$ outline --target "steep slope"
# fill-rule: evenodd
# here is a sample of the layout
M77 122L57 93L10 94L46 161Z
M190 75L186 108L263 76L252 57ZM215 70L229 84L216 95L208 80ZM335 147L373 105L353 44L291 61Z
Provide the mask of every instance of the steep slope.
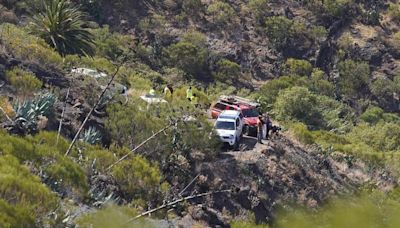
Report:
M189 189L192 193L228 189L232 189L232 194L220 193L208 198L204 202L200 199L189 208L189 214L180 221L185 226L198 222L205 222L212 227L218 225L226 226L232 220L246 219L249 214L253 213L257 222L272 223L280 209L291 210L291 205L301 205L311 208L317 208L329 199L342 195L354 193L362 186L370 185L375 186L384 191L389 191L396 186L396 180L386 169L369 167L365 162L357 159L351 160L343 154L329 155L319 152L312 148L305 149L302 145L292 140L285 134L274 136L271 141L264 145L257 144L250 150L223 153L217 161L199 164L197 175L200 174L193 189ZM247 137L246 141L256 140Z

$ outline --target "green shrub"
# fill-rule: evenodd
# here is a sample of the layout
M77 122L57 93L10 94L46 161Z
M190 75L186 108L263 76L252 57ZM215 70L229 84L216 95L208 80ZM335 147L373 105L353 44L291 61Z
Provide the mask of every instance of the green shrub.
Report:
M302 60L290 58L286 61L285 66L285 73L288 75L308 76L311 76L311 74L313 70L311 63L306 60Z
M4 227L28 227L32 226L35 222L35 220L34 216L30 214L29 208L21 206L18 206L12 205L6 202L2 199L0 199L0 223Z
M332 132L326 131L314 131L313 134L313 138L314 138L316 143L317 143L325 148L331 147L332 146L334 150L339 150L339 151L344 147L342 146L347 145L351 143L347 140L345 135L340 135Z
M43 185L38 177L32 175L27 168L19 164L18 160L12 156L0 156L0 198L9 203L12 203L19 206L25 207L29 210L29 214L33 215L36 218L42 218L50 212L54 210L56 205L56 197L48 188Z
M280 215L277 222L277 227L286 228L294 227L298 228L319 227L364 227L368 228L379 227L390 227L392 228L400 226L400 222L399 218L400 212L400 207L398 197L393 193L386 194L376 190L364 193L359 196L352 195L331 201L315 214L315 212L300 210L295 212L291 211L286 214L288 215ZM398 191L397 189L392 192Z
M56 132L55 132L42 131L37 134L31 137L26 137L26 141L27 140L34 145L47 145L51 147L45 154L41 154L44 155L54 156L57 155L63 155L68 148L70 143L68 140L60 136L57 142L57 137L58 133Z
M260 96L259 100L261 104L264 111L271 111L280 91L284 90L291 87L295 85L298 78L286 76L284 76L270 81L263 85L260 90L259 95Z
M88 149L85 153L88 158L90 164L91 163L95 162L94 166L99 172L104 173L105 173L107 168L114 163L117 159L117 157L113 155L114 149L107 150L97 149ZM125 154L129 152L126 150L124 150Z
M316 96L310 92L307 88L301 87L292 87L292 88L281 92L277 98L274 107L277 114L277 118L283 120L289 120L300 121L309 125L313 126L314 128L322 125L322 113L318 109L318 101Z
M257 21L262 21L265 16L266 12L268 8L268 0L249 0L248 4L249 8Z
M142 220L134 221L127 225L128 220L134 217L138 214L136 210L128 207L117 206L113 205L107 205L106 207L96 211L88 213L79 218L76 223L81 227L90 227L109 228L111 227L116 228L139 227L147 228L154 227L154 225Z
M329 19L338 18L349 16L350 15L347 15L349 10L354 3L354 0L326 0L322 1L316 0L310 0L312 1L307 1L310 6L316 11L318 16L320 17Z
M312 93L306 88L296 86L289 89L282 91L277 98L274 106L274 110L277 118L282 120L299 121L304 122L310 129L325 129L340 132L346 132L351 128L353 121L353 114L351 109L335 100L325 96L319 96Z
M192 31L185 33L182 37L182 41L185 42L190 43L194 45L199 48L207 48L207 36L204 34L198 31Z
M165 16L157 14L151 14L151 15L143 19L139 22L138 26L142 31L147 32L158 30L158 31L163 30L165 29L167 21L166 20Z
M109 26L105 25L104 27L97 29L91 31L94 37L95 49L96 56L107 58L109 58L115 61L121 55L129 50L130 43L133 42L129 36L111 32L110 33Z
M152 83L149 79L145 78L138 74L128 74L127 76L126 74L127 84L128 85L130 89L131 88L137 91L148 91L153 87L152 84Z
M217 62L217 69L215 73L214 74L215 79L222 82L234 82L238 80L241 73L240 65L236 63L226 59L222 59Z
M380 107L385 108L391 108L391 107L395 102L393 98L393 95L396 91L396 86L394 82L392 80L383 78L379 78L377 79L371 83L370 88L371 93L374 95Z
M385 122L392 123L400 124L400 116L396 114L392 113L384 113L382 116L382 117Z
M61 156L57 156L57 161L52 164L46 167L45 172L53 182L57 182L57 185L66 186L74 188L82 193L88 189L88 186L85 173L80 165L74 162L69 158L65 158Z
M167 60L170 64L179 68L186 72L188 74L195 77L199 75L204 68L206 63L207 54L207 50L203 48L199 47L192 43L182 41L175 44L170 45L166 50Z
M393 39L393 43L396 49L399 50L400 50L400 32L396 32L395 34L394 32Z
M185 79L185 72L180 69L176 68L164 68L163 71L164 77L167 83L169 83L175 86L180 86L184 83Z
M214 23L216 23L218 25L223 25L227 23L231 20L234 15L235 17L235 12L233 8L228 3L221 1L217 0L219 1L215 1L212 3L207 7L207 13L212 16Z
M290 126L290 130L293 134L301 143L308 144L313 144L314 142L314 138L312 134L307 128L307 126L301 123L295 123L291 125Z
M14 137L10 136L3 132L0 138L0 149L2 153L8 155L12 155L18 158L19 160L24 161L34 160L39 159L41 155L34 150L34 146L33 145L22 138L16 136Z
M400 4L398 3L390 3L388 10L389 15L396 21L400 21Z
M186 1L182 1L182 8L187 15L191 16L195 16L199 14L200 12L204 12L205 9L203 4L201 0L184 0Z
M290 47L295 48L296 46L296 41L302 41L302 43L298 43L299 46L304 46L306 41L309 41L307 45L311 48L311 44L323 39L327 34L326 30L322 27L318 26L306 27L305 24L287 18L283 16L273 16L267 18L265 22L265 30L269 40L275 48L279 50L287 48L290 44Z
M353 126L355 121L355 117L354 110L350 107L331 98L324 96L317 96L317 107L322 116L322 123L318 128L329 130L340 133L345 133L349 131Z
M59 67L63 65L62 57L56 52L43 40L31 35L23 28L18 27L14 25L4 23L0 25L0 31L1 35L0 38L8 51L13 54L16 58L27 61L41 64L42 65L47 66L51 65Z
M338 83L339 88L341 93L348 98L352 98L359 97L362 92L367 87L370 75L369 64L360 62L355 62L352 60L346 60L339 63L338 68L340 77Z
M59 185L65 187L69 186L81 191L86 189L87 185L86 177L83 168L69 158L64 157L64 154L70 144L64 139L61 137L56 145L57 137L57 133L41 132L34 136L21 137L9 135L5 133L0 133L0 151L7 155L12 155L22 162L32 162L34 167L42 169L47 177L54 181L60 182Z
M400 151L400 127L398 124L392 123L379 122L373 127L366 124L360 124L351 131L348 135L349 139L353 142L361 142L371 147L377 151L383 152L387 152Z
M381 108L377 107L369 107L360 117L361 119L366 122L371 124L375 124L382 119L384 111Z
M230 225L231 228L267 228L270 226L263 224L264 225L256 224L253 222L248 222L238 221L234 221L236 222L232 222Z
M280 49L286 47L293 34L293 27L292 27L294 23L293 21L285 17L281 16L275 16L273 17L268 17L265 22L266 30L267 35L270 41L275 47L275 48Z
M127 198L132 199L141 199L150 200L154 199L157 195L158 188L160 184L161 180L161 174L157 167L151 164L143 158L137 155L132 155L130 160L125 160L113 167L112 172L113 176L123 192Z
M106 127L109 131L112 139L117 145L122 146L124 145L129 146L137 145L149 137L155 132L162 128L166 125L165 120L152 115L152 112L162 109L156 106L152 106L147 109L147 104L138 100L134 100L133 103L123 107L117 104L108 106L110 107L107 110L109 115L106 121ZM150 144L152 148L158 148L153 140ZM146 145L145 149L148 147ZM159 141L162 143L162 140Z
M24 96L32 95L35 91L39 90L42 86L42 82L38 79L36 77L33 73L24 70L20 68L13 68L13 69L6 72L6 78L9 83L16 89L18 93L20 93Z
M334 97L335 95L335 88L334 84L329 81L325 79L326 77L325 73L322 71L318 69L314 69L311 75L309 86L310 91L320 95L324 95L330 97Z

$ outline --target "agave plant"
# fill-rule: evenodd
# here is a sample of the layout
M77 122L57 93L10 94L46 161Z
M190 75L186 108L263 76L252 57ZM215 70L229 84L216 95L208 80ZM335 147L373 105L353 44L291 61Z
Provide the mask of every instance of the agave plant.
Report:
M93 55L94 51L93 44L93 35L88 30L84 28L86 15L82 12L68 0L44 0L43 11L33 18L33 22L32 31L37 35L44 39L47 43L54 47L60 54L64 56L68 54Z
M39 116L49 116L50 112L56 101L55 95L49 93L45 93L37 96L31 100L26 100L22 102L16 102L14 105L15 117L12 123L7 127L11 132L24 135L33 133L37 132L37 121Z
M34 107L33 105L36 115L38 116L42 115L43 116L47 116L51 110L56 101L56 96L50 93L45 93L37 96L33 101Z
M97 143L101 140L102 135L101 134L96 128L91 126L85 131L84 132L80 139L80 140L88 143L93 145Z

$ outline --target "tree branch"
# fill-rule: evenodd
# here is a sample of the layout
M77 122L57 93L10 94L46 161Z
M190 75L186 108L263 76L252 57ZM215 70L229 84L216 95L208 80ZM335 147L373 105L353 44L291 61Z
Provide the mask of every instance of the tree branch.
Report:
M152 139L156 137L158 135L165 131L174 125L175 124L171 123L159 131L155 133L140 144L128 153L122 157L117 161L111 165L105 170L108 171L114 166L119 163L123 160L127 158L130 154L135 152L140 148L143 146Z
M13 121L8 115L2 107L0 107L1 112L2 112L7 119L8 121L13 122Z
M56 145L58 145L60 135L62 128L63 121L66 108L67 100L69 96L70 90L70 86L67 91L67 92L63 106L62 113L61 112L61 117L59 125L57 137L56 141Z
M68 156L77 140L87 121L88 121L96 107L100 104L102 98L105 94L108 89L113 82L120 69L125 62L125 60L118 65L118 66L107 85L102 92L100 96L95 104L89 112L84 120L81 125L71 143L69 147L64 156Z
M191 196L184 197L174 201L167 203L164 204L158 207L142 213L130 219L126 222L126 224L136 220L142 217L165 208L173 206L179 203L184 201L202 197L215 194L222 193L229 193L232 191L229 189L225 190L215 191L211 192L203 193Z
M186 185L184 189L179 193L179 196L182 197L182 195L195 181L200 175L200 173L198 174L190 181L188 185Z

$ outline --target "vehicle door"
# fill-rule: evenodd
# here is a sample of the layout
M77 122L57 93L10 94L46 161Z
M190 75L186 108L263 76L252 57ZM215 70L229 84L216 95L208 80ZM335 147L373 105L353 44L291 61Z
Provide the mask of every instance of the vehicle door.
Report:
M243 127L242 122L238 116L235 121L236 133L237 137L238 135L240 139L240 137L242 132Z

